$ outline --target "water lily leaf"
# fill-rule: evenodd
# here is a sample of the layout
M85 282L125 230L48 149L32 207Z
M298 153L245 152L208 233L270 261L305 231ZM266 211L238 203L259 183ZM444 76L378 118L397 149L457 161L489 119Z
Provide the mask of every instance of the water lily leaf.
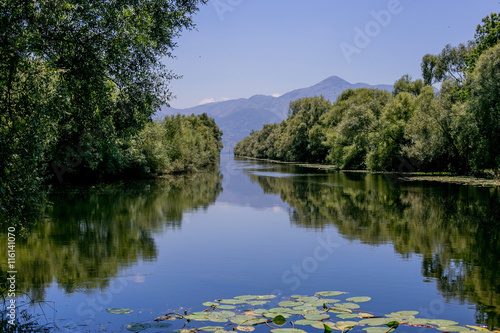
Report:
M417 311L397 311L399 312L394 312L393 315L398 315L404 317L409 317L414 316L420 313Z
M286 324L287 321L285 317L281 315L279 315L273 318L273 323L279 326L281 326L285 324Z
M311 325L319 323L317 322L319 321L309 320L298 320L293 323L296 325Z
M227 310L235 309L237 307L233 305L220 305L216 308L218 309Z
M267 301L247 301L247 305L248 304L252 306L264 305L265 304L269 302Z
M364 296L362 297L352 297L345 299L347 300L345 301L358 303L363 302L367 302L371 300L371 297Z
M151 324L147 323L134 323L126 326L126 329L130 331L135 332L141 331L146 329L151 328Z
M245 325L249 325L251 326L266 323L268 320L265 318L252 318L247 316L247 320L240 323L239 325L241 326Z
M252 318L252 316L238 315L235 316L229 319L230 321L231 322L237 325L239 325L247 320ZM256 318L255 316L254 318Z
M357 317L358 316L360 318L372 318L375 316L369 313L365 313L361 312L363 313L358 313Z
M359 315L355 314L343 313L345 314L340 314L336 316L337 318L344 319L349 319L358 318L358 316Z
M287 313L283 312L277 313L279 312L267 312L263 314L264 317L273 318L275 318L277 316L284 316L282 317L287 318L291 317L291 315Z
M307 320L318 320L316 321L327 319L331 317L329 315L325 313L319 314L313 313L309 313L311 314L307 314L303 317Z
M335 303L334 306L335 308L350 309L358 309L361 307L357 304L353 303Z
M337 313L352 313L352 311L348 309L342 308L337 308L333 307L329 309L328 308L328 312Z
M219 303L211 302L206 302L202 303L203 306L208 307L215 307L219 306Z
M359 321L359 324L373 326L377 326L384 325L389 322L392 321L388 318L369 318L371 319L366 319ZM388 329L386 328L385 328L386 330Z
M283 328L280 328L276 329L272 329L271 332L274 333L306 333L305 331L298 329Z
M323 324L324 328L324 333L328 333L332 332L332 328L329 326L325 324Z
M445 320L433 319L432 320L428 320L429 325L430 324L435 325L442 327L449 326L453 326L458 324L458 322L453 321L449 320Z
M387 327L368 327L366 328L362 328L368 333L385 333L389 331Z
M254 313L258 315L263 315L261 314L265 313L269 311L266 309L256 309L252 311L254 312Z
M215 332L219 330L224 330L224 327L216 326L206 326L204 327L198 328L197 330L205 332Z
M106 309L106 311L112 314L127 314L133 312L133 310L124 308L108 308L110 309Z
M276 298L276 295L260 295L255 298L258 300L264 300Z
M255 327L249 326L238 326L237 325L236 330L244 332L251 332L255 330Z
M217 315L218 316L222 316L227 318L232 317L236 315L236 313L232 311L223 310L223 311L212 312L211 314Z
M408 320L408 324L411 325L424 325L428 323L428 319L416 318L412 318Z
M466 325L466 326L475 330L480 331L490 332L491 331L487 329L487 328L479 326Z
M453 332L473 332L475 331L471 330L468 328L460 326L448 326L444 327L439 327L436 329L440 331Z
M342 301L338 299L324 298L323 298L318 299L324 303L330 304L331 302L331 304L340 302Z
M337 291L322 291L320 292L316 292L316 295L323 296L337 296L343 294L345 294L345 292Z
M222 299L218 301L223 304L229 304L233 305L238 304L245 304L246 302L246 301L239 299Z
M396 329L399 325L400 323L397 321L391 321L387 323L386 322L386 326Z
M242 296L238 296L234 297L234 299L245 300L245 301L248 300L253 300L258 298L260 296L256 295L240 295Z
M293 307L303 305L304 303L300 301L283 301L277 304L280 306L283 307Z

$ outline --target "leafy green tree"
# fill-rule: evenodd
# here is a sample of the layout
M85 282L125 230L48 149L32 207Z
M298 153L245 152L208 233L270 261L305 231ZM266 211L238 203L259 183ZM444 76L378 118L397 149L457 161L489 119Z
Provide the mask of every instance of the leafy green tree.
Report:
M377 121L381 114L382 110L391 97L390 93L376 89L361 88L356 90L348 90L341 94L329 112L322 117L323 124L326 129L326 143L328 150L327 162L341 169L366 169L366 157L370 148L369 134L376 131Z
M482 19L482 24L478 25L476 30L475 37L476 47L468 60L469 67L470 67L472 71L475 67L475 65L482 53L500 43L500 13L491 13L490 15Z
M45 166L50 162L59 180L73 172L73 178L91 176L95 178L119 172L122 166L121 145L145 125L160 105L167 102L170 97L168 82L177 76L165 68L160 59L172 56L175 40L182 30L193 28L192 16L204 0L111 0L84 1L68 0L38 1L19 0L4 0L0 5L0 142L5 148L0 164L0 215L2 222L17 216L31 216L34 204L30 198L36 198L43 180L52 171Z
M405 137L405 130L409 120L413 117L416 107L417 97L407 92L400 92L386 104L382 111L382 113L377 125L378 131L373 132L370 137L371 147L367 157L367 168L373 170L381 170L385 171L398 169L402 159L407 159L408 157L403 151L403 147L409 144L408 140Z
M468 120L469 125L468 129L472 132L471 136L473 145L473 165L475 170L486 169L491 169L500 170L500 164L500 78L500 44L485 51L480 57L470 78L470 84L471 96L468 107Z

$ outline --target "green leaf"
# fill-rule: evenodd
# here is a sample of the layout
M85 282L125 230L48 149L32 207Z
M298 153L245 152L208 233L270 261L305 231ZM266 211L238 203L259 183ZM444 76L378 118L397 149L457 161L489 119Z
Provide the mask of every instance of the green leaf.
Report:
M206 307L215 307L219 306L219 303L211 302L204 302L202 305Z
M279 326L281 326L285 324L286 324L287 321L285 317L281 315L279 315L273 318L273 323Z
M273 329L269 332L276 333L306 333L305 331L298 329L282 328L278 328L280 329Z
M324 329L324 333L329 333L333 331L332 328L331 329L328 325L324 324L323 323Z
M368 297L364 296L362 297L352 297L345 299L347 300L345 301L358 303L363 302L367 302L371 300L371 297Z
M345 292L337 291L320 291L322 292L317 292L316 295L323 296L337 296L343 294L345 294Z
M204 327L198 328L197 330L205 332L215 332L219 330L224 330L224 327L218 326L206 326Z
M399 325L399 322L397 321L391 321L387 323L386 322L386 326L396 329Z
M133 312L133 310L124 308L108 308L110 309L106 309L106 311L112 314L127 314Z
M126 329L129 331L136 332L141 331L146 329L151 328L151 324L145 323L134 323L126 326Z

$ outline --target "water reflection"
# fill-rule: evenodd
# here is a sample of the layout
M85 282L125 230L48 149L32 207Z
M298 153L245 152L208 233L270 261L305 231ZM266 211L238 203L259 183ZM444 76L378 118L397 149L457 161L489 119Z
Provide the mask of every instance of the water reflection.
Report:
M115 276L121 268L129 266L139 261L154 261L158 253L153 234L181 227L184 212L203 209L214 203L222 190L222 175L216 170L209 172L183 176L174 176L157 181L114 184L92 189L72 189L53 198L53 207L46 213L49 217L48 222L35 227L26 239L18 239L16 246L17 270L23 273L18 275L18 292L27 293L35 300L44 300L45 289L53 280L67 293L108 288L109 279ZM7 237L1 236L0 247L7 248ZM6 267L2 264L0 275L5 282Z
M400 183L388 180L386 176L354 173L304 174L302 169L295 169L295 177L275 177L249 172L251 180L259 184L266 193L278 194L290 207L289 215L291 223L302 228L320 229L333 224L345 238L372 245L390 243L403 258L417 253L422 256L422 275L427 279L436 281L439 290L445 300L455 299L461 302L473 302L476 306L477 322L500 327L500 191L496 189L429 183ZM292 173L294 166L277 166L276 171Z

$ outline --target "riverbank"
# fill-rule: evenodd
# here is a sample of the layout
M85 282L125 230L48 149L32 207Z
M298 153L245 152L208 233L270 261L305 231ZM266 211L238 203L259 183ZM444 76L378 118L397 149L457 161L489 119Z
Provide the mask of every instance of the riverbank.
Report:
M286 164L315 169L320 170L359 173L382 174L393 175L402 181L426 181L457 184L464 185L484 187L500 187L500 179L490 179L471 176L463 176L453 175L452 173L442 172L427 173L423 172L386 172L362 170L340 170L330 165L316 164L312 164L297 162L288 162L276 160L262 159L243 156L235 156L237 157L246 159L262 161L279 164Z

